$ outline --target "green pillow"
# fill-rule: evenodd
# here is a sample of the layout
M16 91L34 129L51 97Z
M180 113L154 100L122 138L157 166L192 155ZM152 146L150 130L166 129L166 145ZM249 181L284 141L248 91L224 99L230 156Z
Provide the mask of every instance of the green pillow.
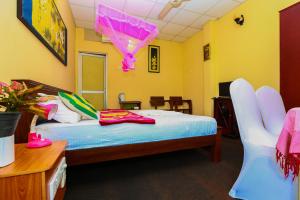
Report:
M84 117L88 119L98 119L97 112L89 106L84 103L74 96L70 94L64 92L60 92L58 93L60 98L67 107L83 116Z
M74 97L82 103L86 105L91 108L94 112L98 112L97 111L94 107L94 106L89 103L86 99L76 94L73 94Z

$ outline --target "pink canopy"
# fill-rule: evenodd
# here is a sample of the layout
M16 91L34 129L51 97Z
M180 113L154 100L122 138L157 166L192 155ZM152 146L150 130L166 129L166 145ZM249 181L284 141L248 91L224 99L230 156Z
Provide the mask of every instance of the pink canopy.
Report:
M134 63L136 60L134 56L138 51L141 48L149 44L158 34L158 30L156 25L147 22L143 20L129 15L121 11L112 8L102 4L99 4L97 8L96 15L96 20L95 27L96 31L110 38L112 42L122 53L124 58L122 64L122 69L126 72L134 69Z

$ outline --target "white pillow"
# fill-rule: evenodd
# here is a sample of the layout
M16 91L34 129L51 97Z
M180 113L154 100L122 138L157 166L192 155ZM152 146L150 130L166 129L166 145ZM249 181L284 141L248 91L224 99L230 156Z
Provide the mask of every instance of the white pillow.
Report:
M60 99L56 99L58 100L52 100L45 102L42 103L45 104L56 104L58 105L58 109L56 113L53 118L55 120L62 123L76 123L80 121L81 120L81 116L77 113L73 111L72 111L67 107L64 104Z

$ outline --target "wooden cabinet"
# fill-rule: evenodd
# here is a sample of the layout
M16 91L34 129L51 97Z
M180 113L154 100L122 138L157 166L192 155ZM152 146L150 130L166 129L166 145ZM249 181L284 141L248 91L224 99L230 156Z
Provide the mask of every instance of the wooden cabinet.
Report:
M65 184L61 184L63 180L57 178L59 173L65 172L65 166L61 166L64 160L66 141L57 141L50 146L37 149L30 149L26 148L25 144L15 144L15 162L7 166L0 169L0 199L11 200L9 199L18 200L46 200L53 199L58 200L63 199L66 188ZM55 177L59 185L57 191L52 193L51 197L50 184L55 182Z
M233 106L232 101L230 97L215 97L214 99L213 97L214 105L214 117L217 121L218 126L223 128L222 129L222 134L230 137L237 138L239 137L239 133L236 119Z
M280 12L280 90L285 106L287 110L291 108L300 106L300 84L299 80L300 68L300 25L299 21L300 17L300 2L281 11Z
M120 109L131 110L140 110L141 108L141 101L123 101L121 102L120 103Z

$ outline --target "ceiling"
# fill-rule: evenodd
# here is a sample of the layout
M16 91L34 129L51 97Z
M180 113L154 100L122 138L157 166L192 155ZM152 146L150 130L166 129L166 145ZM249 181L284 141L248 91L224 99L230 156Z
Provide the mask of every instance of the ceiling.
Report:
M173 8L163 20L158 20L158 15L165 5L170 0L69 0L75 20L76 26L91 29L94 27L96 5L102 3L130 14L144 19L157 25L160 31L158 39L176 41L181 43L199 31L206 22L212 19L216 19L222 16L245 1L246 0L193 0L185 2L178 8Z

